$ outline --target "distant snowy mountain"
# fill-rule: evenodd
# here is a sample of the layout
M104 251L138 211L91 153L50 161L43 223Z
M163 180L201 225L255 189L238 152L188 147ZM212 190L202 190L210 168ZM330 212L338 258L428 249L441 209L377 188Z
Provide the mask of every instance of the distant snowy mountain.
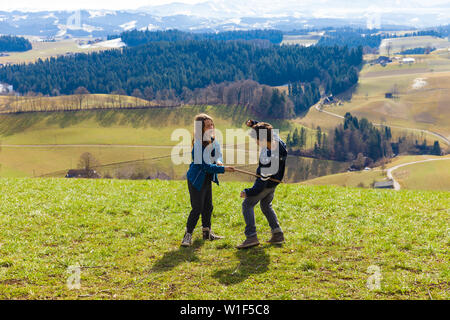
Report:
M353 24L364 27L365 19L308 19L296 17L265 17L249 16L237 17L233 15L218 17L213 14L206 16L199 16L200 11L196 11L196 15L192 14L193 11L186 11L186 5L178 5L178 11L169 10L172 14L166 14L161 5L161 11L87 11L75 12L59 11L51 12L47 11L41 12L20 12L16 11L10 12L0 11L0 34L25 35L47 37L105 37L112 34L118 34L123 31L135 29L142 30L157 30L176 29L197 32L209 32L269 28L285 30L300 29L311 27L338 26ZM205 8L206 11L213 12L211 7L200 6L195 8Z
M361 1L337 0L331 2L327 0L287 0L280 2L261 0L229 0L225 1L211 0L191 5L180 3L144 7L137 10L124 11L104 10L85 10L77 12L59 11L26 12L16 11L0 11L0 34L25 35L47 37L104 37L131 29L146 30L157 30L176 29L197 32L211 32L253 29L277 29L285 31L297 29L347 26L366 27L368 19L372 16L378 17L382 27L386 29L399 29L408 27L423 27L448 24L450 20L450 3L442 1L439 8L415 0L377 1L378 7L371 5L372 1L365 0ZM396 11L391 7L401 8Z
M265 0L206 0L203 2L191 5L177 2L161 5L143 7L139 9L158 16L183 15L191 15L200 17L219 18L254 17L280 17L284 16L310 18L353 19L359 17L363 19L375 14L380 15L385 24L401 24L419 27L432 26L439 24L448 24L450 20L450 2L446 0L425 1L421 0L361 0L357 1L351 0L285 0L281 1Z

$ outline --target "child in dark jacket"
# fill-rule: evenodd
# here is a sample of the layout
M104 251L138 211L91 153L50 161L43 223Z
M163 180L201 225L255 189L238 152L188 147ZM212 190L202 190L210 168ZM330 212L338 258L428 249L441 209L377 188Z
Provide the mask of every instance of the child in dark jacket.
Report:
M273 128L270 124L262 122L257 122L253 120L249 120L246 125L253 129L252 133L262 149L259 160L259 165L256 173L259 177L256 180L252 188L245 189L241 192L241 196L244 200L242 205L242 209L246 225L245 232L246 240L236 248L243 249L259 245L256 230L254 208L259 201L262 212L267 219L272 231L272 237L268 242L272 244L280 244L284 242L284 235L278 221L277 216L272 207L272 202L274 198L275 190L280 181L282 181L284 175L287 156L287 151L285 143L277 136L273 133Z
M219 183L217 175L234 171L234 167L229 167L223 166L222 154L220 149L220 145L214 138L214 123L212 118L205 114L200 114L195 117L195 123L201 123L201 129L196 127L194 135L192 154L192 162L187 173L187 178L191 204L192 208L187 221L185 234L182 241L182 246L192 246L192 234L201 214L202 217L203 235L203 240L217 240L223 238L211 232L211 218L213 209L212 198L212 189L211 182Z

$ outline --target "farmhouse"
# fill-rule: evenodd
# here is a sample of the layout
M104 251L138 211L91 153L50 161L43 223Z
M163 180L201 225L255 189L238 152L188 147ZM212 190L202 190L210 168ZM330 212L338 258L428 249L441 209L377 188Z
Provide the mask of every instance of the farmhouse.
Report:
M73 169L69 170L65 177L68 178L85 178L96 179L101 178L101 177L95 170L91 169Z
M375 182L374 184L374 188L379 189L394 189L394 184L393 180L389 180L387 181Z
M415 59L410 57L406 58L404 58L402 59L402 63L411 64L415 62Z
M0 83L0 94L6 94L11 93L15 90L13 90L13 86L8 84L2 83Z
M379 64L383 66L385 66L387 64L392 62L392 59L386 56L380 56L376 59L371 61L371 64Z
M332 104L336 102L333 95L331 93L331 95L325 98L324 100L324 104Z

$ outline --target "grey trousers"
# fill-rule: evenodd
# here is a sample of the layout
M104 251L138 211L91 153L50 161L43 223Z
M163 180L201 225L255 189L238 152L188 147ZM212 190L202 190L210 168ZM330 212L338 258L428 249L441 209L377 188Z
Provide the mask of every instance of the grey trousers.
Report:
M282 232L275 212L272 207L272 202L276 188L266 188L262 192L255 196L245 198L242 204L242 209L246 225L245 230L245 234L247 238L257 235L256 229L254 209L255 205L260 201L260 206L263 213L267 219L268 223L272 230L272 233Z

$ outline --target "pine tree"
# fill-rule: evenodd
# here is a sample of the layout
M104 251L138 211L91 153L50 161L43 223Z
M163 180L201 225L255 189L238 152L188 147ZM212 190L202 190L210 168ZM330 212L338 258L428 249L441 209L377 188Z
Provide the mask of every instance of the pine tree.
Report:
M289 132L286 139L286 144L288 147L292 147L291 134L290 132Z
M440 157L441 153L441 149L438 141L434 141L432 152L433 155L439 155Z
M299 146L299 137L298 130L296 127L293 133L292 140L293 147L294 146Z
M306 145L307 133L305 128L303 126L300 131L299 142L299 147L302 148Z
M317 129L317 144L319 148L321 147L322 137L322 131L320 126L318 126Z

